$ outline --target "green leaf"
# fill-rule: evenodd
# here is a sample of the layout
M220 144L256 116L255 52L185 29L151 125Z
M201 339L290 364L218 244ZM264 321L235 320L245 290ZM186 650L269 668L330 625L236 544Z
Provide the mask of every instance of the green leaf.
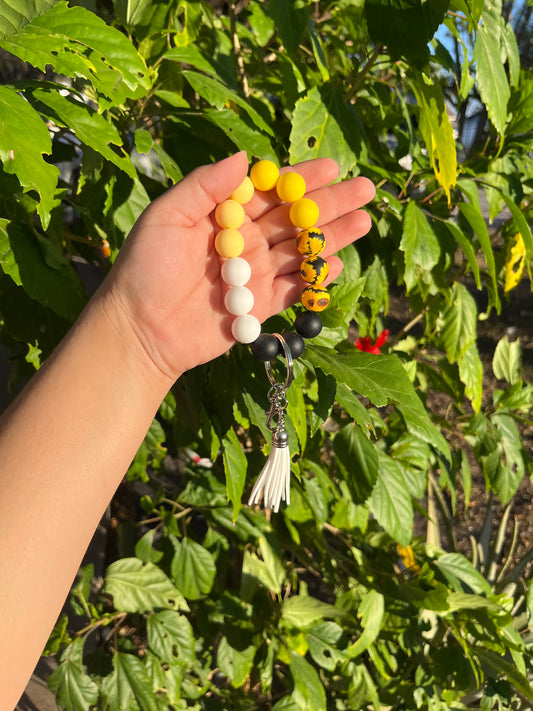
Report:
M52 673L48 682L49 688L54 692L57 701L65 711L89 711L98 701L98 686L86 672L83 663L83 657L84 639L77 638L72 642L62 654L59 665Z
M63 96L58 90L59 86L49 85L47 87L34 89L31 93L33 97L38 103L37 107L57 123L71 129L80 141L94 150L107 160L122 170L133 179L137 180L137 173L128 154L124 151L121 138L115 125L106 120L102 115L94 111L73 96Z
M81 76L89 80L100 94L100 103L105 106L122 104L128 98L136 98L145 94L151 87L151 78L143 61L132 42L122 32L107 24L94 13L82 7L69 7L66 2L58 2L23 27L14 35L2 43L5 49L45 72L47 65L53 66L56 72L71 76Z
M425 63L429 56L428 43L441 23L448 8L449 0L365 0L365 13L371 38L374 44L385 44L393 60L402 56L416 64L421 65Z
M385 611L384 606L384 596L372 588L366 594L361 601L357 614L361 621L363 631L359 638L345 652L346 656L353 659L361 654L376 640L379 635L381 628Z
M465 254L475 280L476 286L479 291L482 288L480 278L480 271L474 248L469 238L469 236L464 234L462 230L458 227L456 223L449 221L445 221L446 228L450 231L457 242Z
M307 24L310 11L308 4L299 0L292 2L286 2L286 0L269 0L267 8L268 13L274 22L275 26L285 50L290 55L295 55L297 51Z
M242 649L237 649L230 644L224 635L218 644L216 656L216 663L221 672L230 680L231 686L238 688L244 684L248 678L253 666L254 659L257 649L254 645L250 645Z
M449 203L451 199L450 192L456 183L457 173L457 165L456 146L452 128L445 104L442 88L439 82L427 83L422 74L416 74L417 81L413 81L413 86L420 112L419 117L419 125L437 181L443 188Z
M59 0L3 0L0 4L0 41L14 34L36 17L44 12Z
M493 486L504 505L514 496L525 473L524 457L520 434L513 418L504 412L495 412L491 418L492 423L500 435L498 464L495 477L492 482Z
M512 214L517 228L521 235L528 253L530 256L533 255L533 238L531 228L524 214L518 205L514 202L512 198L503 191L499 191L499 193L505 202Z
M150 0L113 0L113 5L120 23L126 27L132 27L140 23L143 14L150 5Z
M479 571L477 571L469 560L459 553L447 553L437 558L434 562L435 566L443 573L451 586L458 592L472 591L474 593L487 595L491 593L491 586Z
M477 321L477 307L475 301L464 285L457 282L453 285L450 299L450 303L442 314L441 320L440 333L449 363L457 362L475 342Z
M163 552L157 550L153 547L153 543L155 534L155 529L150 529L138 540L135 546L135 556L145 562L149 562L158 563L164 555Z
M45 161L42 157L51 153L52 145L48 129L39 114L20 96L13 90L0 85L0 157L4 172L16 175L25 190L34 190L39 193L41 200L38 209L44 227L48 227L51 209L60 202L54 198L59 172L57 167Z
M339 353L317 346L306 348L305 359L314 365L320 367L325 374L331 375L364 397L368 397L376 407L383 407L388 404L395 404L400 411L409 430L448 456L449 450L447 444L437 428L433 425L403 367L399 359L393 355L376 355L360 352L355 349L346 353Z
M533 702L533 688L526 677L517 670L515 665L507 661L500 655L481 645L475 644L470 647L470 652L477 657L481 663L490 667L498 679L503 673L510 683L525 697L531 702Z
M495 378L505 380L512 385L522 381L522 360L520 339L509 341L508 336L506 335L499 340L496 346L492 362L492 366Z
M290 669L294 684L294 689L292 695L292 699L302 711L323 711L327 708L326 695L325 689L321 681L317 670L299 654L291 650L290 655Z
M510 89L504 66L501 60L500 47L487 26L483 24L478 26L473 58L476 63L476 79L482 103L486 106L488 115L497 132L503 136L507 117L507 106L510 96Z
M256 127L273 137L273 132L271 128L256 110L242 97L224 84L217 78L206 76L190 70L183 70L182 75L196 92L210 104L218 109L227 108L227 103L231 101L245 111L252 120Z
M333 443L333 448L339 464L343 472L345 480L355 501L361 503L367 500L377 480L379 468L377 450L357 426L350 424L342 428L335 436Z
M378 522L394 540L403 545L407 545L410 541L412 536L413 516L413 510L410 492L400 464L385 455L380 454L378 468L379 474L375 485L367 503L370 510Z
M188 606L179 590L175 587L163 571L150 562L144 562L137 558L124 558L111 564L107 570L104 583L104 592L112 596L114 606L118 611L135 612L151 612L155 609L170 609L189 610Z
M50 267L46 262L39 242L33 230L26 225L0 219L0 266L13 280L17 285L22 286L29 296L71 322L75 320L85 305L86 299L81 284L74 271L67 263L54 268Z
M264 159L269 159L277 163L278 159L276 153L272 147L270 139L256 128L251 126L233 110L227 108L214 110L209 109L204 112L204 117L214 125L221 129L239 150L246 150L249 155L256 155L260 156Z
M290 137L290 163L294 164L319 157L330 157L337 161L341 178L345 177L355 164L356 158L347 141L337 117L337 112L334 105L338 98L335 92L331 92L329 96L315 86L307 95L297 101L292 118L292 125Z
M308 32L316 63L320 73L322 81L326 82L331 78L328 70L326 58L319 35L317 32L315 22L311 19L309 19L307 24Z
M190 44L191 45L175 47L167 51L162 57L162 59L183 64L188 65L204 72L215 78L218 76L218 71L209 58L205 56L197 46Z
M105 707L117 711L160 711L161 707L156 701L157 697L153 694L149 677L143 662L137 657L132 654L117 652L113 656L113 672L104 678L102 684L102 692L105 703Z
M309 596L298 595L290 597L283 601L281 612L281 620L287 626L297 629L301 629L309 627L326 618L330 618L342 615L342 612L333 606Z
M163 662L174 663L175 661L192 662L195 656L194 637L192 626L186 617L176 611L170 610L165 610L149 616L146 623L148 646Z
M470 400L475 413L480 411L483 389L483 367L476 344L473 343L458 357L457 362L461 381L465 386L465 394Z
M355 393L342 383L338 383L336 390L336 400L347 412L354 420L359 427L363 430L373 431L373 419L365 407L360 401Z
M186 598L192 600L198 600L210 592L213 585L216 573L216 566L211 553L198 543L187 537L180 542L174 538L172 540L175 550L171 566L171 576L176 585Z
M405 213L404 228L399 248L405 253L405 269L404 278L408 293L421 282L430 283L430 272L437 263L440 256L440 246L437 238L426 217L414 201L410 201Z
M312 626L306 633L306 639L309 646L309 651L314 661L320 666L329 671L333 671L339 662L345 660L345 655L339 651L341 638L343 637L344 632L341 626L331 620Z
M226 481L227 495L233 506L233 520L235 521L241 507L241 500L246 480L247 464L247 460L242 450L241 444L234 430L230 429L223 440L223 459Z

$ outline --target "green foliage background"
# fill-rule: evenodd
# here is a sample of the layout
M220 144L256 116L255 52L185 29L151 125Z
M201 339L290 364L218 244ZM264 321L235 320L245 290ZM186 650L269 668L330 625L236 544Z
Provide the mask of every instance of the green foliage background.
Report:
M532 413L532 387L523 380L520 342L501 339L491 364L500 389L485 389L476 333L479 319L497 319L507 295L527 277L533 251L532 220L533 72L521 58L507 6L499 0L375 0L232 2L115 0L111 3L43 0L0 0L0 47L42 73L0 85L0 339L11 355L14 388L49 354L88 300L79 264L98 264L105 272L144 206L193 168L244 148L251 159L268 157L281 165L327 155L338 161L342 179L362 173L376 182L372 233L342 253L346 270L333 288L324 330L298 363L288 401L293 449L293 502L273 517L241 506L267 450L265 373L244 346L185 375L168 395L128 473L127 496L117 516L116 550L99 593L91 594L92 569L84 569L72 592L73 611L86 619L76 634L60 619L47 649L61 660L49 683L61 707L68 710L249 709L295 710L530 708L533 698L529 679L533 590L522 574L530 555L517 562L502 546L514 494L532 467L519 432ZM487 523L469 558L456 550L453 534L441 541L438 522L450 525L460 491L468 506L473 466L486 482ZM391 338L383 355L358 352L345 336L354 319L361 335L374 338L385 326L391 289L405 294L416 317ZM475 142L463 145L448 115L462 128L473 106L482 109ZM508 208L497 230L488 230L480 199L485 199L491 220ZM445 414L424 405L436 392L447 401ZM268 325L290 329L294 314L291 308ZM415 515L427 524L427 536L412 537ZM491 532L494 501L506 506ZM168 461L178 462L179 474L169 475ZM212 468L190 454L214 461Z

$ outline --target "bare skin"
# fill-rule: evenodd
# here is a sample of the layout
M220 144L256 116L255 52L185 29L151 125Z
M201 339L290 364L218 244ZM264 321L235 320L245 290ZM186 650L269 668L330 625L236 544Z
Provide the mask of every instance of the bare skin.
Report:
M233 345L230 317L225 313L219 258L214 249L215 226L211 213L244 179L248 166L246 155L242 152L218 163L199 168L151 204L138 221L104 283L62 343L0 420L0 500L3 506L0 521L0 609L3 625L0 646L0 709L14 708L33 670L68 592L96 525L140 445L158 407L175 380L186 370L215 358ZM254 314L262 321L298 300L302 285L298 272L300 260L294 249L295 229L290 226L287 207L272 193L257 193L245 208L247 218L241 230L246 246L243 255L253 267L249 286L255 296ZM320 207L319 227L326 233L331 282L340 272L343 264L332 254L369 231L370 217L359 209L374 197L374 186L364 177L329 186L338 173L335 162L320 158L294 168L306 179L309 195Z

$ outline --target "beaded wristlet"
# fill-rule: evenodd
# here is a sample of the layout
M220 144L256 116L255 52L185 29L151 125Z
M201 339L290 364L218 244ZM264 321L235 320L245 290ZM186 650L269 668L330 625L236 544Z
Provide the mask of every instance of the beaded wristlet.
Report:
M268 395L270 406L266 425L272 432L272 451L250 495L249 504L260 503L262 498L265 507L278 511L281 499L290 504L290 458L287 433L284 426L287 401L286 393L293 379L293 359L304 353L304 339L316 337L322 329L322 320L318 314L329 305L329 293L322 283L328 277L329 269L327 261L319 256L325 246L324 233L315 226L319 218L319 209L314 201L304 197L306 190L305 180L296 172L287 172L280 175L277 166L272 161L262 160L252 166L250 174L236 191L215 209L215 220L221 229L215 237L215 249L225 260L221 268L221 277L229 287L225 297L225 308L236 317L232 324L232 333L236 341L251 345L252 355L265 362L267 376L271 385ZM300 298L304 309L295 319L294 330L280 334L262 334L260 321L250 313L254 304L254 295L245 285L251 277L251 267L240 255L244 248L244 240L239 230L244 220L244 205L252 199L255 190L268 191L275 189L282 202L291 203L289 218L293 226L300 229L296 239L296 249L304 257L299 270L306 285ZM276 382L269 363L278 355L285 356L287 371L285 383Z

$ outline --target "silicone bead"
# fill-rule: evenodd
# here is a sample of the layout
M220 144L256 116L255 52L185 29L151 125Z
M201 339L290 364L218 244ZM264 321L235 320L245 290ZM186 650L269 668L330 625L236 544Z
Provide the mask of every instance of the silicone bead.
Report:
M229 200L230 199L234 200L243 205L250 201L254 194L254 187L252 182L249 177L246 177L239 187L229 196Z
M277 338L271 334L261 334L251 345L251 352L257 359L264 362L273 360L277 356L279 343Z
M239 316L246 314L253 308L254 302L254 297L252 292L246 286L234 286L228 290L225 296L225 306L228 312L234 315Z
M304 179L298 173L292 172L287 172L280 176L276 184L276 191L279 198L286 202L293 202L303 197L306 190L306 184Z
M324 249L326 242L324 234L320 229L316 228L302 230L297 236L296 241L296 246L299 253L307 257L310 256L315 256L321 253Z
M307 258L301 263L300 272L302 279L309 284L320 284L326 279L329 273L329 266L326 260L319 256L313 256Z
M238 257L244 249L244 239L241 233L235 229L223 229L216 235L215 242L215 249L220 256L227 258Z
M292 203L289 213L289 218L293 225L302 229L307 229L312 227L318 221L319 215L318 205L312 200L308 198L302 198Z
M230 286L244 286L249 280L251 276L251 268L248 262L244 259L240 257L233 257L224 262L221 268L221 277L226 284Z
M305 344L303 339L298 333L292 332L284 332L282 335L288 347L291 352L293 359L299 358L303 353L305 348ZM283 348L279 342L278 354L283 356L284 352Z
M320 316L316 313L308 311L304 311L299 314L295 320L294 325L295 330L304 338L314 338L321 332L323 325Z
M253 165L250 172L250 178L256 189L263 191L268 191L274 188L279 177L279 169L272 161L266 160L261 160Z
M239 202L229 199L217 205L215 212L215 219L218 225L223 228L238 229L243 223L245 214L242 206Z
M321 286L309 286L302 292L301 301L302 304L307 311L319 312L325 309L329 304L330 300L330 296L326 288Z
M233 336L237 342L245 344L254 342L260 334L261 330L261 325L257 318L250 314L247 314L236 317L234 320L231 328Z

